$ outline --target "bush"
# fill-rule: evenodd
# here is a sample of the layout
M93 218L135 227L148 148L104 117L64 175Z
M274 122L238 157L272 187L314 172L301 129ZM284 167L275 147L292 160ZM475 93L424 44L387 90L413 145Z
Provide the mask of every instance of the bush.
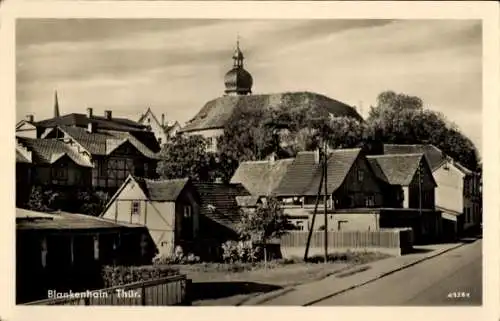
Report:
M166 266L104 266L102 269L102 278L105 287L112 287L137 282L146 281L163 278L180 274L179 270L177 269Z
M237 241L228 241L222 244L223 254L223 258L224 262L229 263L242 262L242 263L255 261L258 253L258 250L254 248L252 243L248 241L242 242L244 241L235 242Z
M193 253L189 253L185 256L181 247L177 246L174 251L173 255L166 255L160 254L153 258L153 265L177 264L193 264L198 263L201 261L199 256L194 255Z

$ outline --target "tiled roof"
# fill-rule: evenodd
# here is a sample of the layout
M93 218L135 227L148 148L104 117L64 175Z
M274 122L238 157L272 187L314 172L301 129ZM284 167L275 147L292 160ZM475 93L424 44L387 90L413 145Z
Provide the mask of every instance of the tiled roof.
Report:
M113 229L126 227L143 228L142 226L128 223L116 223L112 221L87 215L61 212L51 213L45 213L16 208L16 230L26 230L43 229L58 230L69 229L73 230L92 229Z
M445 154L439 149L433 145L429 144L417 144L413 145L395 144L384 144L384 154L388 155L393 154L415 154L422 153L426 156L430 166L432 170L434 170L442 165L446 158Z
M32 162L36 164L52 164L62 157L66 155L78 165L86 167L91 167L93 166L89 159L67 144L57 139L37 139L21 137L16 137L17 143L32 152Z
M286 172L289 166L293 163L294 159L281 159L283 160L267 161L252 161L242 162L239 166L231 179L231 183L241 183L253 196L265 196L270 194L278 187Z
M23 154L16 150L16 163L32 163L32 161L24 156Z
M264 109L285 107L289 109L299 109L316 110L330 113L336 116L350 116L362 121L362 118L353 107L347 105L341 102L316 93L306 92L291 92L283 93L254 95L224 96L207 102L197 115L180 130L180 132L186 132L218 128L223 128L230 119L235 110L242 109L251 109L255 108Z
M384 178L390 185L397 185L408 186L411 182L425 154L402 154L398 155L394 154L392 155L387 155L367 156L368 159L373 168L376 175L380 178ZM384 176L380 176L381 174L377 172L375 162L382 172Z
M287 172L274 192L278 196L312 196L317 195L319 186L321 179L321 164L315 162L315 156L316 152L299 152L292 164L288 168ZM328 192L332 193L341 186L354 163L360 154L361 149L356 148L354 149L338 149L330 151L327 165L328 169L327 173L327 184Z
M149 158L153 159L157 159L158 157L159 146L152 132L127 132L117 131L99 130L90 134L86 129L78 127L60 126L58 127L74 139L93 155L108 155L117 148L127 141L135 147L140 153Z
M179 196L185 187L189 180L188 178L179 179L161 180L153 180L133 176L134 180L137 181L141 188L145 193L148 198L152 201L167 201L172 202L176 201Z
M251 195L253 196L236 196L236 201L239 207L253 207L257 205L260 199L260 196L255 196Z
M89 121L93 123L98 127L104 129L122 131L143 130L147 127L129 119L121 118L113 118L109 120L104 117L98 116L93 116L89 119L86 114L73 113L54 118L48 119L33 123L38 127L49 128L59 126L59 125L70 126L82 127L87 128Z
M201 201L200 208L200 213L220 224L234 230L241 217L240 213L240 209L237 202L236 197L241 196L250 196L250 193L240 184L205 183L195 182L194 185Z

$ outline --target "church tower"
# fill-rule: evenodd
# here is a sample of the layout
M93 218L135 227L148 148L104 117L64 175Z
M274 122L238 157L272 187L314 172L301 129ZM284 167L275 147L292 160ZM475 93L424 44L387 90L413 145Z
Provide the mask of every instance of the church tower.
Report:
M252 77L250 73L244 69L244 56L240 48L239 44L239 40L237 40L236 48L232 58L233 60L233 68L227 72L224 79L225 85L225 93L228 95L247 95L252 93L252 89L253 81Z
M58 100L58 96L57 91L55 91L54 96L54 113L53 117L56 118L60 117L59 104Z

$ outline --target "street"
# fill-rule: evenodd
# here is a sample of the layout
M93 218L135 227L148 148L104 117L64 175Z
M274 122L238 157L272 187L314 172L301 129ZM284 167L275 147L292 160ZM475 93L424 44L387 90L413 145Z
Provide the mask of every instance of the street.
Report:
M482 239L474 242L438 256L360 287L318 302L313 305L318 306L386 306L390 305L407 306L437 306L482 305Z

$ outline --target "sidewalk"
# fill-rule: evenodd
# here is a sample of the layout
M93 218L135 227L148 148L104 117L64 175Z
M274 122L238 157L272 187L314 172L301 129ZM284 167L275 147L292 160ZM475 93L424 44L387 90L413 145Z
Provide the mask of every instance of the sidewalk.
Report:
M322 280L283 289L254 297L245 302L243 305L258 305L281 306L285 305L300 306L304 306L313 304L317 301L326 297L330 297L366 284L393 273L411 266L459 247L466 244L460 241L460 243L442 244L435 244L415 247L416 252L402 256L394 257L359 266L355 266L339 274L330 276Z

